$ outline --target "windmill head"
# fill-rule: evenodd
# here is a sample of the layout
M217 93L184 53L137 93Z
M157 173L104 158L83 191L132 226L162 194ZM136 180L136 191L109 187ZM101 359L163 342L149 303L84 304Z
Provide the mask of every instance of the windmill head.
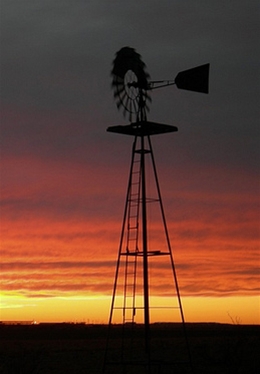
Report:
M128 113L130 121L132 122L132 117L136 115L136 121L142 120L146 120L146 113L149 109L148 102L151 102L150 91L155 89L172 85L176 85L180 89L204 93L209 93L209 63L187 70L179 72L174 80L169 81L149 81L149 75L146 70L146 66L142 60L140 54L130 47L122 47L116 54L116 56L113 62L112 75L112 87L114 91L114 96L118 109L122 108L124 116Z

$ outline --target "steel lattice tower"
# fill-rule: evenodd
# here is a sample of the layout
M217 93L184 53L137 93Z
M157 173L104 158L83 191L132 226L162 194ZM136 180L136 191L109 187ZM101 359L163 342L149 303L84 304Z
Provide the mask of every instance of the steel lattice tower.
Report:
M136 121L124 126L114 126L107 128L109 132L132 136L134 140L132 150L129 177L118 254L109 321L107 341L103 369L103 373L135 373L138 367L138 373L172 373L175 366L184 363L189 373L192 369L190 352L187 337L183 310L174 261L164 210L151 140L151 136L179 131L177 127L148 121L146 117L147 103L150 99L148 92L154 88L175 84L180 88L204 92L208 89L202 77L206 68L208 76L208 64L203 66L179 73L173 82L167 81L165 85L162 81L148 82L149 75L145 72L145 66L134 49L125 46L117 54L112 72L113 76L113 85L118 107L122 107L125 113L129 113L130 120L136 115ZM155 308L165 312L166 307L171 312L177 310L187 357L172 357L172 353L166 351L160 357L156 343L156 335L151 319L151 312ZM167 269L171 274L172 283L168 287L173 290L171 299L175 303L165 306L154 306L151 301L152 297L150 290L151 274L151 267L154 271L159 260L162 265L159 269ZM148 214L151 206L155 206L159 213L161 224L161 231L159 248L154 248ZM148 166L150 179L152 178L154 188L151 196L147 186L147 172ZM199 85L195 82L203 80L203 84ZM120 340L120 348L116 343ZM176 322L176 318L169 322Z

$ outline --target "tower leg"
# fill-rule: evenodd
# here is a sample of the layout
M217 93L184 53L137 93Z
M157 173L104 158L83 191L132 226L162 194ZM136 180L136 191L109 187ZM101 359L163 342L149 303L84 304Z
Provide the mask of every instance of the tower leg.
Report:
M173 256L165 216L150 136L138 136L134 139L123 219L115 275L109 320L108 332L103 369L103 373L113 373L115 368L121 367L123 373L140 373L144 374L157 373L160 367L174 365L176 368L176 362L171 362L171 353L163 352L162 357L157 346L158 340L155 334L160 330L151 323L152 309L161 307L153 306L153 293L150 289L152 274L152 260L168 258L168 265L174 284L174 305L169 306L170 309L178 309L183 328L184 339L186 343L186 361L181 363L191 367L191 358L186 331L184 316ZM148 227L148 217L150 217L150 203L157 203L159 213L166 241L165 249L154 250L150 229L150 221ZM150 196L149 183L146 187L146 171L149 162L152 167L151 171L154 178L153 193L157 196L154 198ZM180 338L172 336L170 338L166 330L166 341L176 345ZM120 313L121 325L119 320L114 318L115 313ZM144 318L136 317L140 309ZM111 338L112 332L115 333L116 338ZM179 361L176 353L174 360ZM121 347L117 345L121 338ZM163 245L160 238L159 246ZM137 325L136 320L142 323ZM141 267L137 266L140 262Z
M170 256L171 264L176 291L177 295L181 318L186 345L191 369L192 369L192 361L190 349L187 334L185 322L184 313L181 300L179 287L177 277L172 250L166 221L162 199L157 171L152 147L152 144L149 136L148 135L148 140L151 153L151 157L153 169L156 185L159 201L161 213L167 244Z
M142 187L142 229L143 239L142 237L143 245L143 271L144 305L144 313L145 335L145 346L148 357L150 356L150 326L149 303L149 297L148 264L148 260L147 225L146 201L146 195L145 162L145 155L146 153L144 143L144 136L141 139L141 171L142 179L141 177Z

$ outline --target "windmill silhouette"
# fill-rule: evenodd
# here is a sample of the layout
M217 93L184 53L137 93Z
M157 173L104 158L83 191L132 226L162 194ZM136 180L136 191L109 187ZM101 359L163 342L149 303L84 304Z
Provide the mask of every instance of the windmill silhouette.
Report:
M129 115L130 124L108 127L108 132L132 136L134 138L131 157L130 169L116 269L109 320L108 335L105 353L103 372L113 373L116 367L120 367L122 373L135 373L138 366L138 373L143 373L172 372L172 365L180 364L179 357L173 361L171 353L165 353L161 358L152 339L151 329L151 311L160 309L163 314L166 309L178 314L181 322L187 357L184 361L191 369L191 359L186 332L184 315L170 241L151 141L151 136L179 131L176 126L147 121L147 114L151 100L150 93L153 89L174 85L178 88L204 93L208 93L208 86L209 64L204 65L180 72L174 80L162 81L151 81L141 57L133 48L125 47L117 52L113 65L112 74L113 79L112 86L118 109L122 109L124 116ZM159 262L161 269L168 269L172 275L173 285L167 287L174 290L171 299L175 303L168 305L153 305L153 297L151 293L151 276ZM162 234L159 240L151 240L155 230L150 225L149 217L151 206L155 206L160 216ZM153 177L152 186L152 193L148 188L147 178L148 168ZM113 332L117 337L120 329L120 347L114 347ZM154 283L158 297L160 287Z

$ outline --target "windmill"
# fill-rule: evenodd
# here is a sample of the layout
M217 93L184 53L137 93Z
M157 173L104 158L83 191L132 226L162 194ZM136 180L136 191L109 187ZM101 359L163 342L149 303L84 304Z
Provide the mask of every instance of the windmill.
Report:
M113 65L112 74L112 86L118 109L122 109L124 116L128 116L131 124L108 127L107 132L133 136L133 142L129 177L118 254L108 327L108 335L104 361L103 372L112 374L115 366L121 366L121 372L134 373L138 365L138 373L150 373L159 372L160 368L167 367L172 372L172 365L177 364L167 357L160 358L152 341L151 332L151 312L160 307L151 303L152 296L150 290L151 270L156 269L156 265L160 259L161 269L164 269L163 261L167 262L172 275L175 304L170 306L161 306L163 312L167 308L178 311L183 330L184 338L187 350L187 361L191 368L191 360L186 332L184 315L171 245L164 210L151 140L151 136L179 131L176 126L147 121L147 114L151 100L150 92L158 88L175 85L179 88L208 94L209 63L185 71L179 72L174 80L160 81L151 81L141 57L133 48L125 47L117 52ZM160 236L159 247L153 247L150 230L148 211L153 204L159 211L165 245L161 246L162 240ZM116 347L117 353L110 349L112 338L112 333L119 333L120 328L121 347ZM148 162L152 171L153 179L153 187L152 196L147 187L147 172Z

